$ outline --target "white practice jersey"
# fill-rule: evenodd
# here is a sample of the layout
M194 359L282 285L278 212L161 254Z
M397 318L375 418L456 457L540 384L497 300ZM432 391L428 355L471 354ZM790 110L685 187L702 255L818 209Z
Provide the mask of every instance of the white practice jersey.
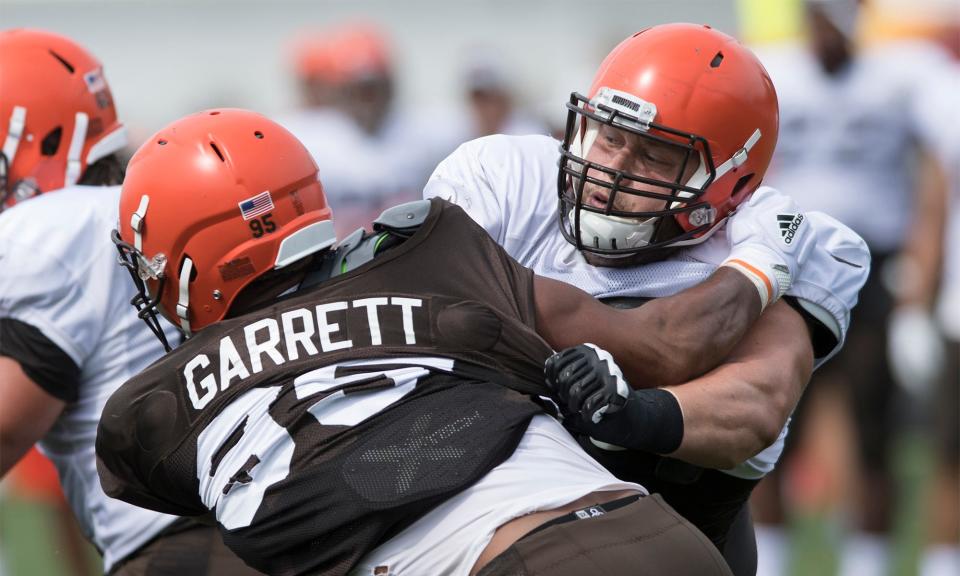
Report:
M647 494L643 486L618 480L585 452L558 421L547 415L539 415L534 417L513 454L468 489L445 501L394 537L364 557L350 576L372 576L383 574L439 575L466 576L498 527L516 518L535 512L559 508L592 492L632 489ZM557 482L557 478L566 479L563 483Z
M491 136L466 143L438 166L424 190L424 198L439 196L459 205L500 243L511 256L540 275L569 283L597 297L660 297L672 295L706 280L729 254L730 247L722 228L701 244L678 251L665 260L627 268L596 267L587 263L582 254L563 237L559 224L557 183L559 142L546 136ZM818 244L788 292L835 332L838 344L831 353L817 360L819 365L841 346L849 324L850 313L867 272L867 267L854 267L844 262L864 262L868 260L862 241L848 229L823 213L807 213L808 220L816 232ZM773 445L729 472L738 477L759 478L773 469L782 450L787 431L786 426Z
M76 186L21 203L0 215L0 317L18 320L34 327L72 359L81 370L77 401L70 402L38 446L57 468L63 489L85 535L103 552L105 572L174 521L175 517L141 509L104 495L96 469L95 444L98 422L106 400L122 383L162 355L163 347L129 304L135 288L127 271L118 265L118 254L108 234L117 224L120 187L96 187ZM171 328L167 336L176 341Z
M904 42L882 45L860 53L837 75L829 76L804 44L792 43L758 50L758 55L767 69L777 90L780 109L780 131L776 151L764 182L793 196L803 209L823 211L842 221L862 236L873 250L879 252L897 251L903 241L915 207L912 148L918 141L927 144L923 124L923 95L943 67L944 54L930 45Z

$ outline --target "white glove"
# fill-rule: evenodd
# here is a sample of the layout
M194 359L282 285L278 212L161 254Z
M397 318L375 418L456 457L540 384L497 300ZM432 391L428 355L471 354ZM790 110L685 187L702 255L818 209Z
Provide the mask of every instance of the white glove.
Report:
M726 225L726 234L731 246L729 257L720 265L731 267L741 272L754 283L760 296L762 309L773 303L787 291L816 242L816 238L804 214L792 198L770 187L761 187L730 217Z
M887 352L894 378L904 391L915 397L923 397L928 394L944 365L945 359L944 345L933 319L929 313L917 306L906 306L895 309L889 318L888 348Z

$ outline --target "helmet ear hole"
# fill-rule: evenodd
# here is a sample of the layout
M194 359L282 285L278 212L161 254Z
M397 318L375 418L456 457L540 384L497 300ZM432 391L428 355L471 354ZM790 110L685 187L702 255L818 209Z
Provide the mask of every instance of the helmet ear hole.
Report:
M744 191L754 178L755 174L751 173L741 177L734 186L730 196L734 202L739 202Z
M57 152L60 146L63 131L60 125L46 134L41 142L41 154L45 156L54 156Z
M183 265L185 260L189 259L194 262L190 272L189 282L192 282L196 280L198 267L196 261L188 254L184 252L177 267L178 271L183 269Z

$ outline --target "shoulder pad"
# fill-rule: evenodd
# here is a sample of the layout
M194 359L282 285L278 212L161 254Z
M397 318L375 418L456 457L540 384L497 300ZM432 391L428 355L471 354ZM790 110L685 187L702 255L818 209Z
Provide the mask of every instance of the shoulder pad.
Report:
M383 211L379 217L373 223L373 228L377 231L408 231L411 229L419 227L425 220L431 208L431 200L417 200L389 208Z
M351 250L361 243L365 232L363 228L359 228L338 242L334 249L346 252Z
M334 252L333 265L329 275L335 276L347 270L356 268L373 259L376 246L376 236L367 234L365 230L361 228L356 230L341 241Z

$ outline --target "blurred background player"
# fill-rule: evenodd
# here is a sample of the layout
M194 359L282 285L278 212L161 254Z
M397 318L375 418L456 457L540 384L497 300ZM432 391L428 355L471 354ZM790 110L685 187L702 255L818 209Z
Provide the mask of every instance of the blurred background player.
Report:
M923 118L922 96L944 69L944 54L928 44L903 42L861 46L855 40L861 4L856 0L804 0L806 41L768 47L759 52L780 96L781 136L766 182L792 195L804 209L825 211L851 227L865 239L872 253L872 269L854 316L846 348L833 363L817 374L809 400L794 419L791 445L803 445L805 486L820 486L804 493L808 503L841 514L849 513L856 530L845 541L839 569L842 574L882 574L891 568L886 537L897 501L897 490L892 478L891 449L906 420L916 415L917 406L908 381L930 380L936 370L935 347L926 347L928 362L921 361L923 372L911 374L905 387L898 389L887 357L889 325L910 341L929 333L916 323L929 316L933 290L911 286L920 276L912 271L923 258L938 261L944 182ZM785 568L781 533L762 529L759 547L771 564L761 566L761 573L781 573ZM757 522L780 523L784 516L772 492L778 479L771 476L754 502ZM848 445L844 430L856 430Z
M522 135L527 134L548 134L547 126L526 112L524 108L517 104L517 95L509 66L498 49L492 46L477 45L470 48L464 56L462 83L466 108L464 134L457 139L464 142L480 137L496 134Z
M944 168L946 195L935 195L937 182L928 187L922 214L926 218L917 224L925 233L913 235L910 253L914 262L908 291L902 296L892 324L888 352L894 374L901 386L919 399L931 427L926 430L934 442L934 466L930 492L923 509L929 517L920 541L926 546L920 565L920 576L946 576L960 573L960 119L955 100L960 91L960 14L954 14L953 19L933 28L933 35L951 56L939 75L929 78L930 86L922 91L920 107L925 132Z
M0 216L0 477L6 474L36 442L56 466L64 492L83 532L103 555L103 571L122 576L159 573L206 574L254 574L224 548L215 529L142 509L106 497L100 485L95 465L94 446L98 418L111 391L159 356L162 351L130 308L126 274L117 274L116 256L108 236L117 219L116 206L124 171L118 154L127 142L99 61L69 38L38 30L20 29L0 32L0 143L0 191L5 209Z
M344 24L310 33L294 47L304 108L300 112L279 118L281 122L302 141L317 161L331 205L337 214L337 233L341 236L369 223L386 207L418 198L419 192L436 162L456 144L456 131L439 123L434 115L419 115L400 109L395 102L395 68L393 52L385 32L370 22Z

